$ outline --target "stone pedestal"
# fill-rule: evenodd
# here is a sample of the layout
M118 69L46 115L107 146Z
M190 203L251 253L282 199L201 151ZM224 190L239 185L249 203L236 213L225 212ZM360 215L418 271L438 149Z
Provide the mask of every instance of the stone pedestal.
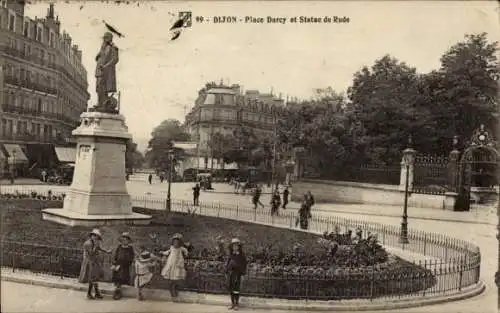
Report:
M151 217L133 212L130 196L126 187L125 155L126 143L131 137L125 124L125 118L121 115L96 112L86 112L81 115L81 125L72 132L77 141L77 153L73 180L64 200L63 209L46 209L42 211L43 219L63 224L74 226L78 225L93 226L115 224L149 224Z

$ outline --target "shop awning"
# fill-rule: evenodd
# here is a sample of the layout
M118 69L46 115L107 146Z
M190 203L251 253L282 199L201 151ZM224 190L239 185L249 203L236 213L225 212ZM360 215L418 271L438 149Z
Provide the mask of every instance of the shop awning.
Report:
M27 157L22 149L19 145L13 144L4 144L5 149L7 152L9 156L8 161L9 164L18 164L27 163L29 162Z
M76 150L75 148L65 147L55 147L55 151L59 162L64 163L74 163L76 159Z

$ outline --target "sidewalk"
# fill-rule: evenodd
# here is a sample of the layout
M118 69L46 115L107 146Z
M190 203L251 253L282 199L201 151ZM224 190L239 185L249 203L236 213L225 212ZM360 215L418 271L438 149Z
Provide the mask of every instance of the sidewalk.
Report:
M497 218L496 213L496 209L491 207L481 207L468 212L458 212L425 208L408 207L408 215L409 219L415 219L430 220L452 222L463 223L482 224L495 226ZM318 203L313 207L313 211L316 210L326 212L334 212L359 215L374 216L401 217L403 212L403 208L399 206L380 205L370 204L332 204ZM292 208L299 204L293 203Z

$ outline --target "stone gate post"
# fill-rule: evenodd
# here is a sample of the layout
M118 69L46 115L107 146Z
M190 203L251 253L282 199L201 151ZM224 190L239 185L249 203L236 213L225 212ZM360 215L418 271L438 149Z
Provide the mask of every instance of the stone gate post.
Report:
M457 148L458 141L458 137L454 135L453 142L453 150L450 152L447 167L447 181L448 189L445 193L444 208L446 210L453 210L458 196L458 184L460 168L459 160L460 154L459 150Z

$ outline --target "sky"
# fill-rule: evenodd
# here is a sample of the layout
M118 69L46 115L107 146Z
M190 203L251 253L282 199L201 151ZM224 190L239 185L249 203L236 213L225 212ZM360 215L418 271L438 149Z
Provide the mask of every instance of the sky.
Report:
M70 34L74 41L83 51L83 62L88 72L90 107L95 104L95 59L105 30L103 19L124 34L123 38L115 37L114 41L120 50L120 60L117 66L117 82L121 95L121 112L126 118L129 129L141 151L145 149L152 129L166 119L171 118L183 121L185 113L192 107L198 92L206 82L212 81L243 85L244 90L253 89L301 98L310 98L314 88L324 88L330 86L339 92L346 91L352 82L353 74L364 66L370 66L385 54L389 54L425 73L440 67L439 57L454 44L463 39L465 34L487 32L491 41L500 39L499 11L497 2L467 1L426 2L408 1L349 1L284 1L274 2L252 1L206 1L186 2L142 0L139 4L131 0L129 5L92 1L55 1L55 10L61 22L61 28ZM171 41L170 27L176 20L179 11L192 11L193 26L185 29L177 40ZM292 23L291 18L300 16L315 17L348 17L349 23ZM49 2L36 2L26 6L25 15L45 17ZM245 23L246 16L256 18L287 17L286 23ZM236 23L213 23L214 17L236 17ZM204 23L196 22L196 17L203 17Z

